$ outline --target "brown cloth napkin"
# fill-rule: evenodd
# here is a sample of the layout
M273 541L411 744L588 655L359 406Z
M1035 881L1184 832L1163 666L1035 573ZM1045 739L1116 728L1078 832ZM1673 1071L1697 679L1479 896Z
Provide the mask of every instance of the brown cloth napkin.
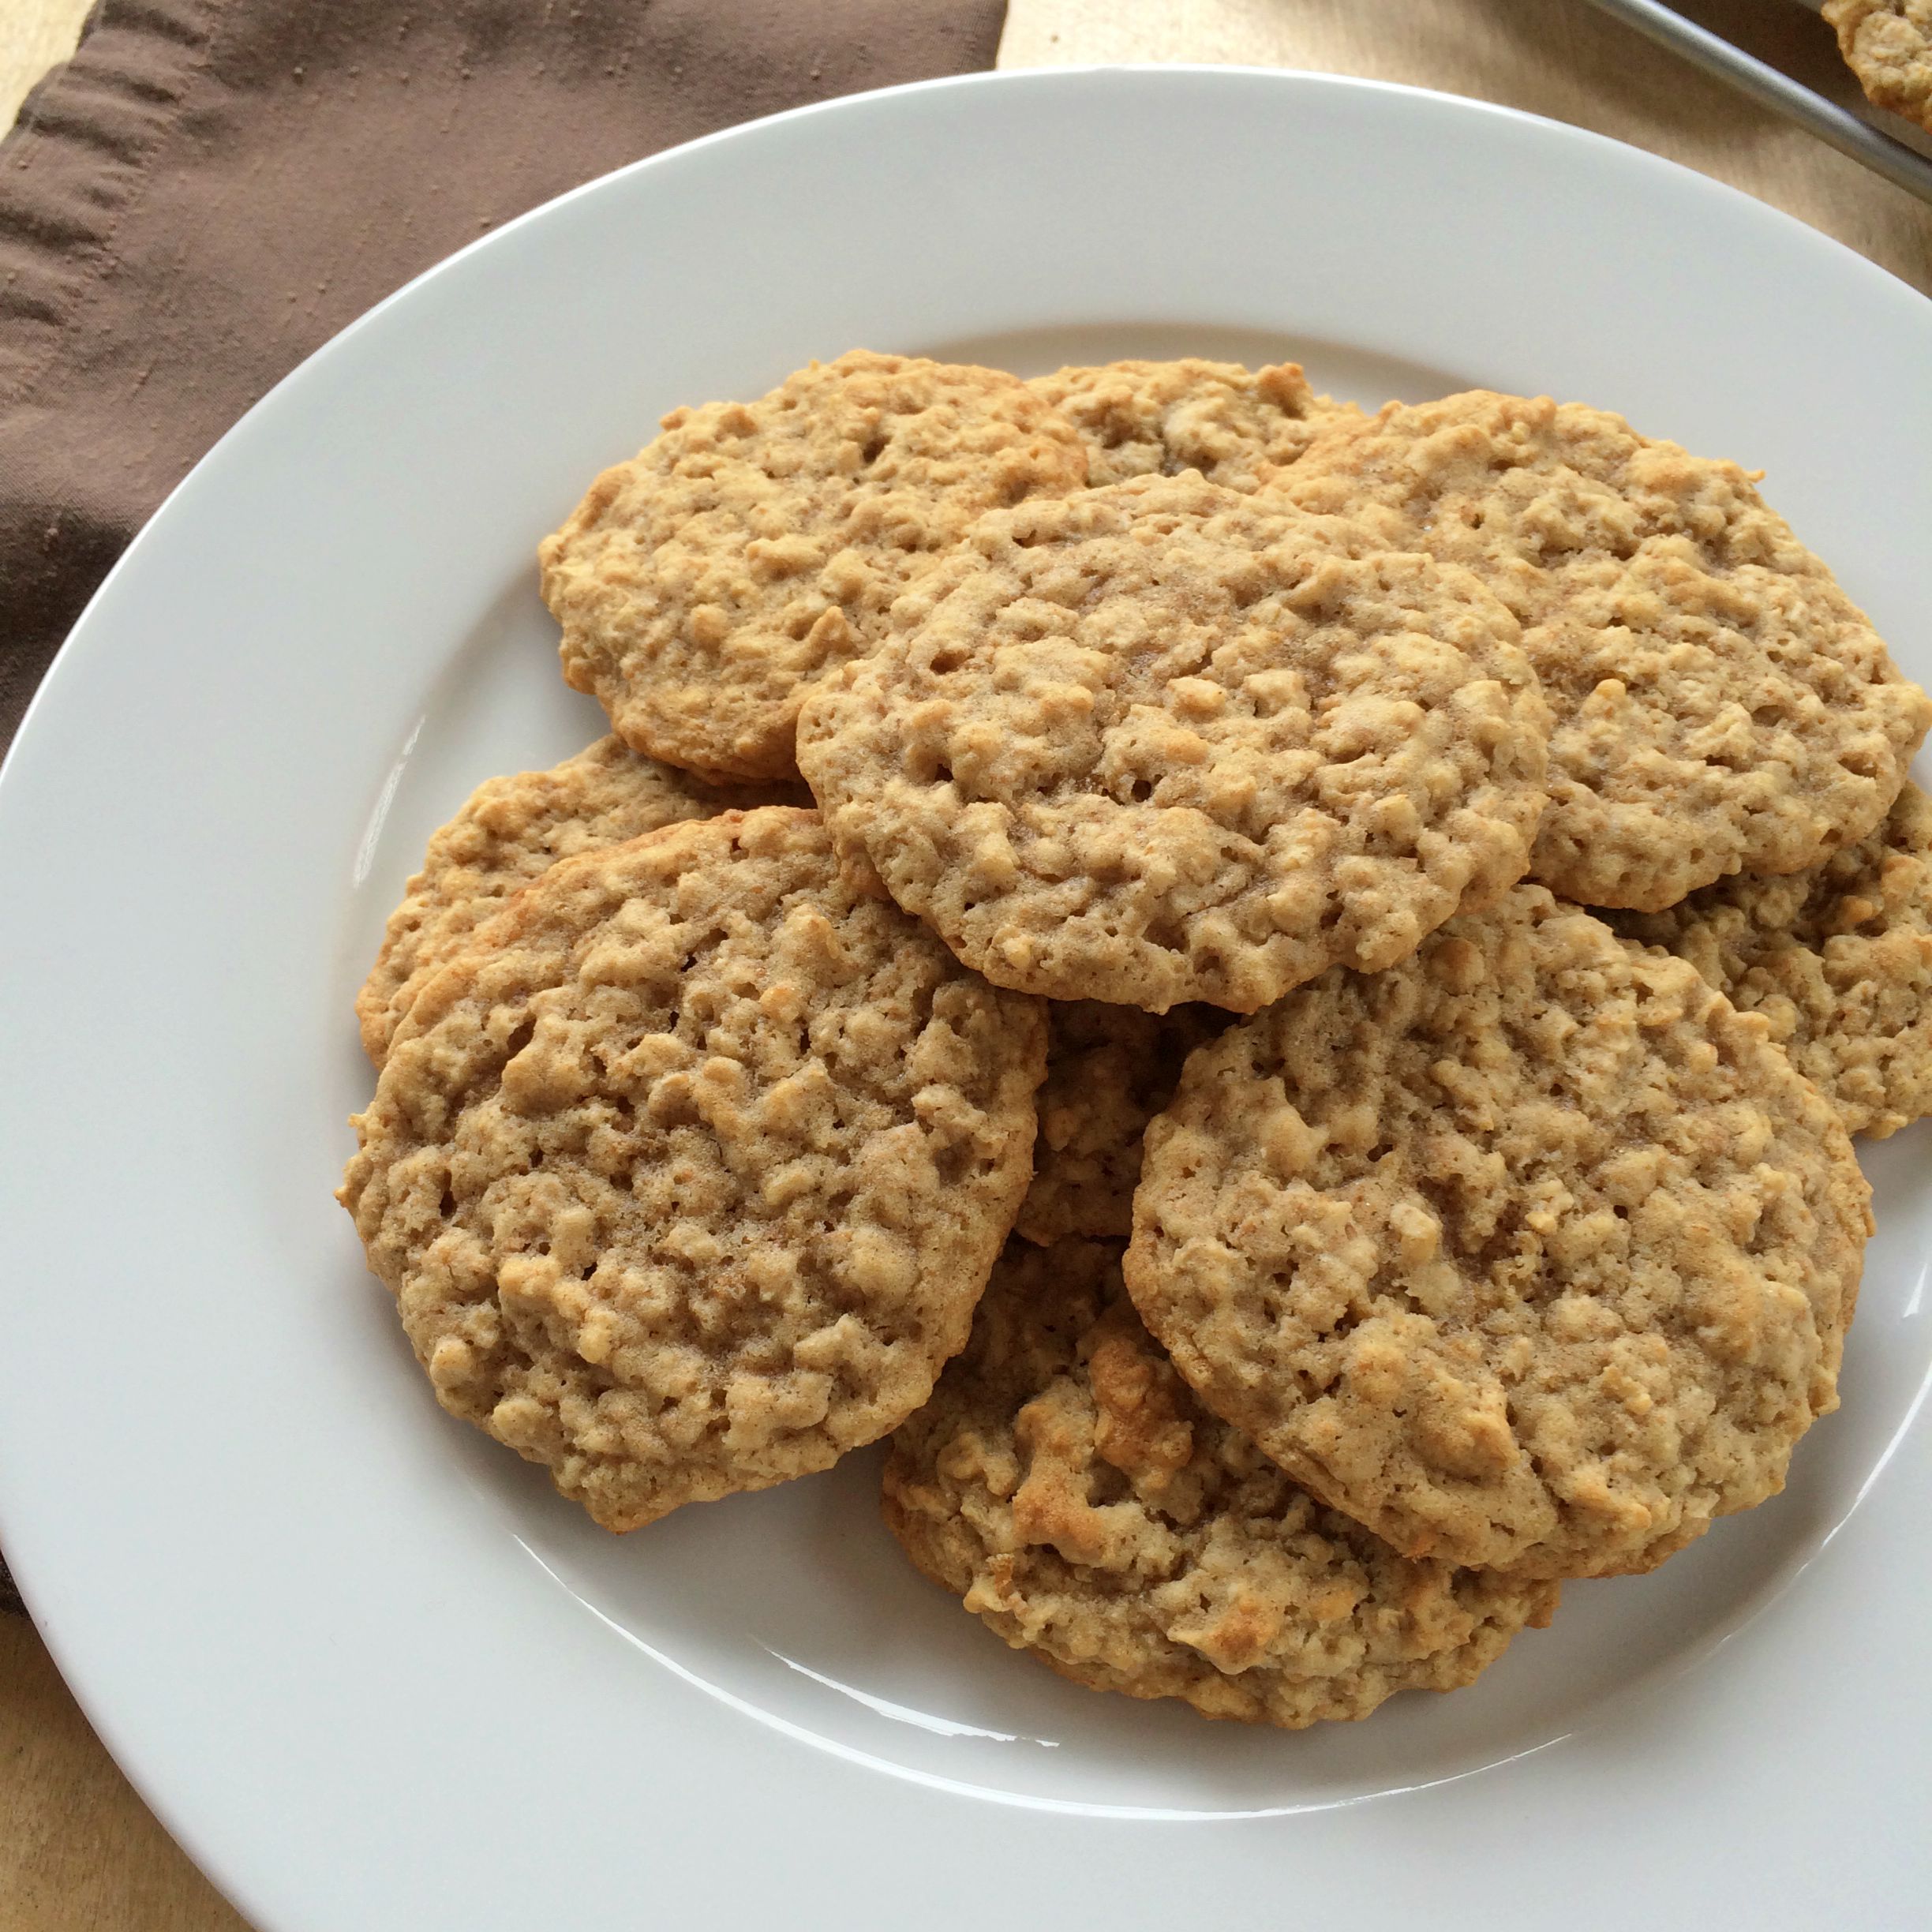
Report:
M591 177L714 129L812 100L993 64L1005 0L101 0L77 56L32 92L0 150L0 749L60 642L117 554L193 462L278 378L400 283L498 223ZM0 1603L18 1603L0 1567Z

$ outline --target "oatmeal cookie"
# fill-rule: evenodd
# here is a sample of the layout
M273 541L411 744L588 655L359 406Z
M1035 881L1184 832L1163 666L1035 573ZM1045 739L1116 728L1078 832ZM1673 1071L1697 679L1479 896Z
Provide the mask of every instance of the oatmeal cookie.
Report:
M809 803L801 788L789 796L774 787L717 788L635 752L612 736L552 769L491 779L477 788L453 819L432 836L423 864L388 923L376 961L355 1003L362 1043L371 1060L380 1068L395 1028L417 990L508 897L560 859L625 841L668 823L766 803Z
M799 758L842 853L868 859L894 897L994 983L1061 999L1097 998L1160 1011L1190 1000L1250 1012L1339 960L1373 970L1401 958L1458 907L1490 904L1522 874L1542 801L1548 714L1507 612L1466 571L1380 549L1347 522L1271 508L1189 475L1146 477L989 515L901 601L889 643L817 685L800 716Z
M1514 610L1556 720L1550 747L1549 807L1540 828L1533 873L1561 896L1592 904L1658 911L1733 871L1796 871L1866 836L1885 814L1932 715L1932 700L1900 674L1866 620L1739 468L1638 436L1620 417L1582 406L1473 391L1417 406L1390 406L1365 426L1335 429L1270 489L1318 511L1346 507L1398 542L1468 567Z
M762 781L794 776L793 732L800 694L814 677L872 647L893 601L917 569L953 545L983 511L1085 484L1085 450L1075 431L1017 378L998 371L855 350L827 365L811 365L754 403L717 402L667 414L661 434L635 459L601 474L567 522L540 546L544 597L564 630L560 650L566 680L602 702L618 734L638 750L709 776Z
M1932 132L1932 0L1825 0L1822 14L1836 31L1841 54L1869 99Z
M957 1350L1027 1182L1046 1028L1039 1004L986 986L908 917L845 880L815 812L771 807L676 825L552 867L423 987L396 1032L340 1193L443 1406L547 1468L559 1489L613 1530L646 1524L677 1506L806 1474L888 1432L925 1399L942 1363Z
M1808 871L1779 877L1743 875L1702 890L1664 913L1611 915L1611 923L1627 939L1664 947L1688 961L1740 1010L1760 1013L1794 1064L1837 1108L1848 1132L1883 1137L1932 1110L1932 800L1908 781L1879 830Z
M1056 1003L1049 1008L1047 1071L1039 1095L1034 1177L1014 1227L1026 1240L1046 1246L1069 1236L1126 1237L1131 1231L1133 1196L1140 1174L1141 1139L1147 1123L1171 1100L1187 1053L1218 1032L1226 1017L1200 1005L1179 1007L1161 1017L1120 1005L1085 1001Z
M1206 1404L1257 1440L1294 1478L1407 1553L1548 1577L1642 1571L1727 1514L1777 1492L1797 1437L1830 1407L1870 1223L1867 1189L1837 1116L1772 1042L1762 1017L1738 1012L1682 960L1628 947L1589 915L1526 885L1488 915L1452 921L1404 964L1372 978L1336 971L1191 1056L1173 1106L1148 1127L1126 1278L1141 1313Z
M965 1353L946 1368L930 1402L896 1434L883 1484L886 1519L916 1564L1007 1641L1080 1683L1144 1698L1179 1697L1208 1716L1300 1728L1319 1720L1361 1718L1399 1690L1454 1688L1471 1682L1523 1627L1548 1622L1559 1586L1405 1558L1297 1487L1241 1432L1203 1410L1140 1323L1121 1287L1118 1245L1070 1240L1047 1250L1011 1245L995 1269Z
M1302 455L1321 430L1361 414L1356 406L1314 394L1297 364L1275 365L1251 372L1241 365L1188 358L1170 361L1126 361L1096 367L1069 367L1032 380L1031 388L1078 430L1087 446L1089 483L1097 486L1139 475L1197 470L1210 481L1241 491L1256 489Z

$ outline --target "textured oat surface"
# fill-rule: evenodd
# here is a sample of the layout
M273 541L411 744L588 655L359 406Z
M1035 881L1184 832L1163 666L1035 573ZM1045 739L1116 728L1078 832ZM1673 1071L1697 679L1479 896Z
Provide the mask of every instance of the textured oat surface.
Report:
M1508 613L1466 572L1371 549L1350 523L1271 509L1191 476L1150 477L993 515L901 601L891 641L817 687L800 716L799 758L842 852L866 856L895 898L995 983L1062 999L1094 998L1159 1010L1193 999L1250 1012L1339 960L1372 969L1400 958L1461 904L1491 901L1522 873L1542 801L1547 714Z
M341 1193L442 1403L537 1462L608 1528L635 1527L679 1505L806 1473L888 1431L924 1400L941 1364L964 1342L972 1309L1026 1185L1045 1043L1041 1009L969 975L914 921L843 882L816 813L769 807L672 826L552 867L421 989L393 1041Z
M1552 1576L1637 1571L1780 1487L1792 1443L1830 1406L1869 1225L1867 1189L1833 1112L1769 1040L1763 1018L1737 1013L1683 961L1626 946L1601 923L1527 885L1488 915L1453 921L1405 964L1372 978L1335 972L1193 1055L1173 1106L1149 1126L1126 1275L1140 1312L1210 1407L1250 1432L1297 1478L1407 1552Z
M1869 99L1878 105L1911 120L1932 133L1932 0L1825 0L1822 13L1837 31L1841 53Z
M1835 1105L1848 1131L1882 1137L1932 1110L1932 801L1909 781L1878 832L1809 871L1780 877L1743 875L1704 889L1664 913L1612 915L1611 923L1627 938L1667 948L1689 962L1739 1009L1761 1014L1796 1067Z
M1202 1410L1136 1316L1120 1286L1118 1244L1072 1241L1046 1250L1014 1245L997 1266L965 1353L946 1369L930 1402L896 1434L884 1483L886 1520L916 1563L1006 1640L1083 1683L1146 1698L1180 1697L1208 1716L1299 1727L1324 1719L1359 1719L1402 1689L1449 1689L1471 1682L1525 1624L1547 1622L1557 1586L1406 1559L1298 1488L1245 1437Z
M987 509L1084 485L1085 451L1074 430L1019 380L1002 372L855 351L827 365L811 365L754 403L716 402L667 414L661 434L635 459L602 474L568 522L540 547L545 598L563 626L562 660L567 680L602 702L618 733L637 749L705 774L759 780L796 776L792 743L799 693L814 676L870 648L906 580Z
M1215 483L1244 491L1260 487L1301 455L1322 429L1361 414L1355 406L1314 394L1298 365L1274 365L1251 372L1241 365L1188 358L1170 361L1125 361L1105 365L1069 367L1034 380L1030 387L1076 429L1087 445L1090 484L1098 486L1139 475L1196 470Z
M1655 911L1735 871L1798 871L1871 831L1891 804L1932 713L1924 692L1901 677L1863 616L1738 468L1638 436L1619 417L1588 407L1473 391L1415 407L1391 406L1361 429L1337 429L1272 487L1317 510L1346 507L1400 542L1468 566L1515 611L1555 715L1547 811L1536 847L1534 875L1564 897L1591 904Z
M1170 1101L1187 1054L1218 1032L1226 1018L1213 1009L1189 1005L1159 1017L1125 1005L1089 1001L1054 1003L1049 1007L1047 1073L1039 1094L1034 1177L1016 1223L1016 1231L1028 1241L1046 1245L1070 1236L1126 1237L1131 1231L1133 1196L1140 1174L1141 1138L1148 1122Z
M631 751L613 736L552 769L489 779L429 841L424 863L389 921L376 964L356 1002L363 1046L379 1068L397 1024L423 981L460 949L470 934L517 891L560 859L620 842L669 823L766 803L810 803L803 792L782 797L777 788L716 788Z

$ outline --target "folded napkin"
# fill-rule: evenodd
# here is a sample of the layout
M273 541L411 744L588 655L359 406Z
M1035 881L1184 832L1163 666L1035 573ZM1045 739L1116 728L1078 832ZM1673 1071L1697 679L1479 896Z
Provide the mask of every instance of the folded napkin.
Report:
M910 80L991 66L1005 0L101 0L77 56L32 92L0 150L0 748L4 747L55 649L117 554L204 449L279 377L364 309L419 271L508 218L589 178L721 127L805 103ZM18 1604L0 1567L0 1604Z

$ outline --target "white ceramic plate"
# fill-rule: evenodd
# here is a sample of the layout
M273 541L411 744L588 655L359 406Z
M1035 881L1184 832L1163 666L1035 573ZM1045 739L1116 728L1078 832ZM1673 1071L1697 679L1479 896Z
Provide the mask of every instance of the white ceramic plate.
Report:
M1881 1217L1837 1414L1806 1441L1784 1497L1719 1529L1653 1578L1573 1587L1559 1621L1454 1698L1403 1698L1367 1724L1280 1735L1080 1691L1005 1648L904 1563L875 1518L876 1451L822 1477L608 1538L523 1464L436 1410L331 1192L369 1084L349 1002L424 837L484 776L553 761L597 735L601 714L560 683L531 552L600 465L630 452L673 403L760 391L799 362L861 343L1035 368L1129 354L1301 357L1319 383L1370 402L1483 384L1589 399L1701 451L1743 459L1923 678L1932 673L1932 305L1828 240L1702 178L1574 130L1451 99L1301 76L1172 70L1028 74L947 83L835 103L703 141L576 192L446 264L348 331L250 414L155 519L95 601L37 703L0 784L0 1011L2 1014L0 1531L45 1632L94 1721L167 1823L264 1932L484 1932L506 1927L1088 1926L1903 1926L1932 1895L1925 1795L1932 1763L1932 1432L1911 1427L1927 1383L1932 1196L1921 1133L1866 1151Z

